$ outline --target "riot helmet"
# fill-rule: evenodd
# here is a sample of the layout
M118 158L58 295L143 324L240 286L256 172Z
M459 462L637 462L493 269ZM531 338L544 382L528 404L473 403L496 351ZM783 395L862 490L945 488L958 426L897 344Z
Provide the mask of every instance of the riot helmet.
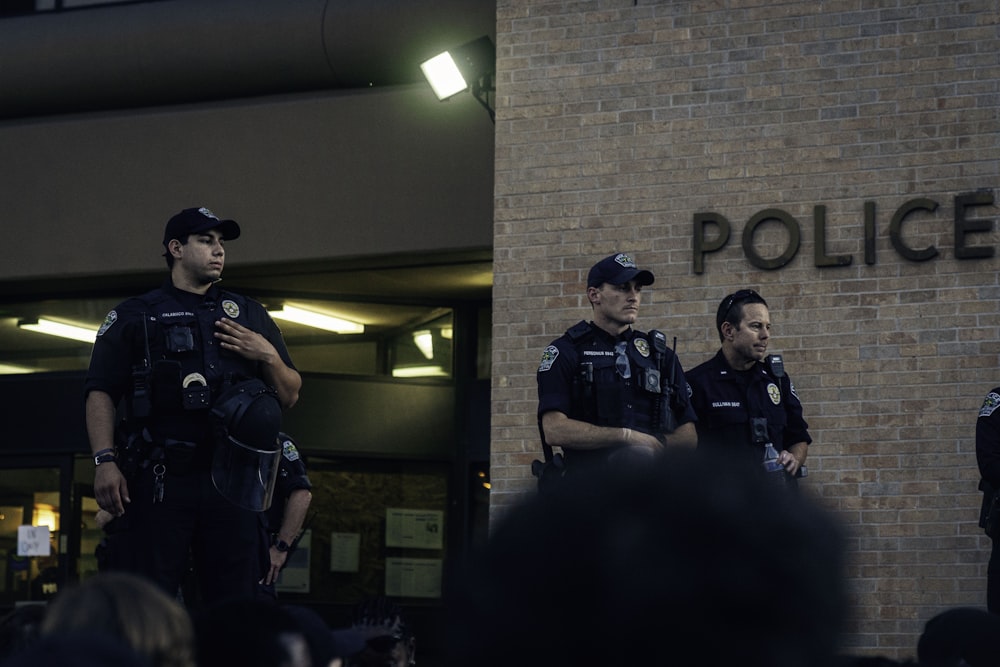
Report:
M255 511L265 511L270 507L281 456L282 446L278 438L281 419L281 408L276 391L259 379L252 379L235 384L221 395L212 409L216 432L211 475L214 486L228 500L243 508Z

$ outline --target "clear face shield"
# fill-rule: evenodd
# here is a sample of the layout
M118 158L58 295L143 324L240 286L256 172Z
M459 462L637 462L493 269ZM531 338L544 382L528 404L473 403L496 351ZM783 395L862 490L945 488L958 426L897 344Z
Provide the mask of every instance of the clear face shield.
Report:
M212 410L217 429L211 472L212 483L226 499L243 508L259 512L270 508L282 451L278 437L281 417L281 409L275 391L260 380L248 380L232 387L221 396Z
M275 444L278 448L272 451L257 449L230 436L224 441L217 441L212 464L211 475L214 486L228 500L239 506L252 511L265 511L270 508L282 451L275 440Z

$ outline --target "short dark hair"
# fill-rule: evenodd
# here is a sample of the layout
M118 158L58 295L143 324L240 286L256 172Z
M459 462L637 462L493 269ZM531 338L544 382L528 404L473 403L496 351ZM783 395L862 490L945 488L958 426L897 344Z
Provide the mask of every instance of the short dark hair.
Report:
M766 301L755 291L751 289L743 289L729 295L722 300L717 311L716 322L717 331L721 342L724 338L722 331L722 323L729 322L737 328L743 317L743 307L748 304L757 303L767 306Z

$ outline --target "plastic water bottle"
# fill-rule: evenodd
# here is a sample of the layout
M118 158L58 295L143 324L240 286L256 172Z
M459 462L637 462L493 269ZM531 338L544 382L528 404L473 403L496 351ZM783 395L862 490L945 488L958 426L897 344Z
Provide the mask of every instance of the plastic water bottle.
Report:
M765 471L770 473L779 472L784 472L784 466L778 461L778 454L772 443L769 442L765 444L763 463Z

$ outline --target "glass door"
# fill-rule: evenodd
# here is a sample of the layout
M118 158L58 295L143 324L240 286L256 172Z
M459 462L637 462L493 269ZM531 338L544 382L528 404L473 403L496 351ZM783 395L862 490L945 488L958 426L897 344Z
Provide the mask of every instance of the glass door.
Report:
M46 601L51 598L66 581L68 561L66 557L67 534L67 514L69 510L69 482L71 459L67 457L64 461L53 461L53 465L40 465L38 457L31 462L4 460L0 475L0 607L9 608L21 603Z

